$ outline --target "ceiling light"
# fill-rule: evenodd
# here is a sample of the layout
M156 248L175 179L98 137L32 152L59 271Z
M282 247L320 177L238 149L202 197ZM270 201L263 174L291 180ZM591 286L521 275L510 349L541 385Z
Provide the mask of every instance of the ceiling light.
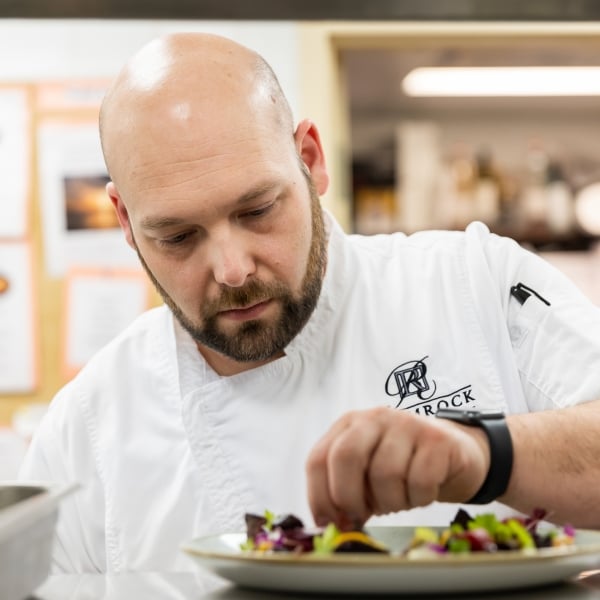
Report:
M576 66L572 67L423 67L415 68L406 75L402 83L404 93L410 96L539 96L591 96L600 95L600 67L591 67Z

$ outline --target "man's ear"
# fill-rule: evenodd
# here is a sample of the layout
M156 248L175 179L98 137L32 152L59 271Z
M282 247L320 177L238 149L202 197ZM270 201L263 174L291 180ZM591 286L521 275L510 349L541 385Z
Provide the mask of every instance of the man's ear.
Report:
M135 245L128 213L127 209L114 183L111 180L106 186L106 191L114 207L121 227L125 235L126 241L131 247L135 249Z
M318 131L315 125L309 120L305 119L299 123L294 134L295 141L298 152L310 173L318 194L322 195L327 191L329 184L329 176L327 172L324 155Z

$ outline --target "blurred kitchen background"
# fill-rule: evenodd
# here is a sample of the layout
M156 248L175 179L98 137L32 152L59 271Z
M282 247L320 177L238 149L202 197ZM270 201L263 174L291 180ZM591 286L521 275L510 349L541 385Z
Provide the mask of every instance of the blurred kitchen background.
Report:
M95 331L84 331L92 316L102 322L102 333L116 331L146 306L141 300L128 313L106 313L112 295L135 268L135 256L120 264L114 251L99 251L93 261L71 247L73 240L105 240L111 228L126 251L101 190L107 177L93 164L63 165L61 219L50 212L49 174L58 154L81 159L80 153L62 147L56 123L92 123L92 137L103 90L129 56L150 39L169 31L196 30L224 34L259 51L275 68L297 119L309 117L319 126L333 182L323 202L348 231L367 234L435 228L460 229L473 220L485 221L492 231L513 237L564 271L593 302L600 303L600 6L585 1L505 2L446 1L238 2L99 0L86 6L66 0L0 2L0 91L21 89L28 99L26 221L23 232L0 233L0 478L13 478L28 440L53 396L105 339ZM11 278L11 250L21 247L31 273L23 297L29 305L25 324L9 314L16 291ZM102 306L76 310L90 273ZM23 350L30 368L21 381L11 385L16 346ZM13 171L9 160L0 166L4 178ZM148 305L158 302L148 289ZM61 102L56 102L56 89L62 90ZM86 352L68 352L76 346Z

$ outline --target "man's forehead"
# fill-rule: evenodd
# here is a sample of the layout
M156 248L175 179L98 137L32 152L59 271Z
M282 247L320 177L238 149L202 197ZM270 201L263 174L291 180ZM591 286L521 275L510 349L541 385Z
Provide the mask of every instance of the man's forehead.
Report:
M230 197L242 196L250 189L258 188L266 180L289 177L298 160L293 138L289 140L271 136L254 123L244 123L238 126L226 125L220 128L215 125L210 133L201 128L158 127L144 132L139 130L137 135L123 135L116 153L119 159L110 173L117 186L125 195L135 198L142 197L192 195L199 193L203 196L219 195L223 191Z

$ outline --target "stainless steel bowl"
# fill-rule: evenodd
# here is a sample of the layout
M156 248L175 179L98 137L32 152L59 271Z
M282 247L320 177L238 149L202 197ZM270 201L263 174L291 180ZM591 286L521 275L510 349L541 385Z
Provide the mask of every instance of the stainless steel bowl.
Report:
M5 600L21 600L26 597L46 579L49 574L52 548L60 500L76 489L78 485L56 486L48 484L4 482L0 484L0 599Z

